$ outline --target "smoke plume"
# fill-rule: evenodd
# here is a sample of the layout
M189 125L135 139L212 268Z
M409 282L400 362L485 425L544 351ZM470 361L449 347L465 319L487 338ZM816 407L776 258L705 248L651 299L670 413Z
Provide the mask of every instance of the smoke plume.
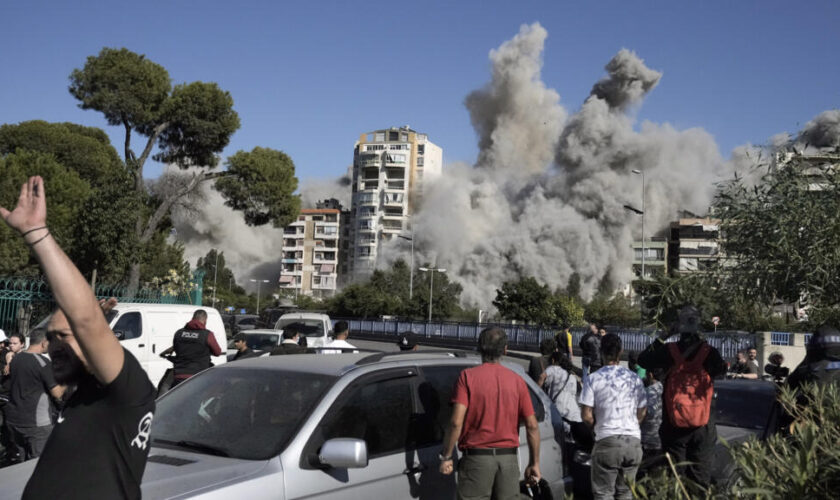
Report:
M583 294L590 295L604 277L615 285L631 281L632 241L641 237L641 219L622 207L628 204L642 210L642 178L632 171L644 172L647 237L665 228L681 208L705 214L711 201L715 182L730 171L711 136L701 129L677 130L668 124L636 123L631 113L659 82L662 74L647 67L635 53L622 49L606 66L607 76L596 83L580 110L570 116L559 104L559 96L539 79L546 31L538 24L522 27L518 35L490 53L492 79L484 89L470 93L465 102L477 134L480 151L475 166L449 165L441 179L427 187L422 210L415 216L414 226L421 259L448 269L451 278L464 285L463 303L487 308L495 296L495 290L505 281L531 275L554 289L566 286L573 272L580 276ZM395 243L384 249L384 264L406 250Z
M796 143L806 148L811 147L820 149L827 148L836 148L840 147L840 110L835 109L822 112L809 122L799 134Z
M176 232L174 237L185 245L185 257L193 266L212 249L216 248L223 252L227 265L233 272L239 285L251 289L249 279L269 279L273 285L279 279L281 268L281 250L283 239L283 230L269 225L255 227L245 224L242 214L226 206L222 197L209 183L204 183L191 199L200 201L202 209L196 210L193 204L181 204L174 208L172 217ZM349 206L349 179L342 177L335 179L306 178L300 182L300 192L303 208L314 208L317 201L335 197L345 206ZM170 168L155 185L161 188L182 185L190 174Z

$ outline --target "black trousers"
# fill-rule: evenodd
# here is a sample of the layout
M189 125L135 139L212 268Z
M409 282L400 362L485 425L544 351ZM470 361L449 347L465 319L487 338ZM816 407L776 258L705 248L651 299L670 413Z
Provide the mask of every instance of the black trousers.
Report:
M677 469L680 474L686 474L688 478L702 486L708 487L711 480L711 470L717 436L715 425L712 420L704 426L693 428L677 428L672 425L666 415L660 428L660 436L664 451L670 454L675 464L688 462Z

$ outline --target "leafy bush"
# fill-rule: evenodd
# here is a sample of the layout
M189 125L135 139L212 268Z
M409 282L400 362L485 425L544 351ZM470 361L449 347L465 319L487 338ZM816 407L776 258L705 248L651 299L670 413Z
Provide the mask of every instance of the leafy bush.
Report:
M840 487L840 386L835 385L807 385L799 395L785 388L779 396L780 402L792 421L784 433L778 433L762 443L755 439L731 448L730 452L738 470L738 477L729 490L720 486L708 489L692 484L687 479L677 476L671 465L654 472L632 485L634 498L649 500L702 498L711 499L737 498L768 499L835 499Z

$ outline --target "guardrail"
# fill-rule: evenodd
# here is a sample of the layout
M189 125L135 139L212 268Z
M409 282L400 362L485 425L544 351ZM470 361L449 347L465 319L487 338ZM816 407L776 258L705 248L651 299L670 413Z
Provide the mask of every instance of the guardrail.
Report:
M429 322L383 319L333 318L333 324L341 320L347 321L352 332L357 332L376 337L396 341L400 334L410 331L417 335L436 342L474 348L481 330L490 326L497 326L506 330L511 349L537 352L542 339L553 338L561 329L528 325L489 323ZM723 358L734 358L737 352L756 345L756 338L754 334L738 331L720 331L704 334L709 344L717 348ZM655 337L657 330L649 329L608 327L606 331L620 335L625 352L644 350ZM580 340L587 331L588 327L575 327L570 329L574 349L577 353ZM676 341L678 337L674 337L668 341Z

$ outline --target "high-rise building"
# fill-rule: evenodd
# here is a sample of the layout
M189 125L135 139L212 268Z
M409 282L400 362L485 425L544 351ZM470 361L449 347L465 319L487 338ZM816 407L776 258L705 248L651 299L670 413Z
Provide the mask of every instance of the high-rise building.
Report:
M348 249L347 272L351 275L350 279L369 274L375 268L378 249L381 242L399 234L408 235L411 229L410 217L422 201L424 183L441 175L442 165L442 149L430 141L427 136L406 126L373 131L361 135L354 148L354 160L352 170L352 188L351 221L349 231L352 242Z
M294 291L299 294L322 298L335 295L339 260L339 241L341 208L338 204L332 208L302 209L297 221L285 227L282 249L280 288ZM329 201L325 204L319 203L319 206L332 206Z

